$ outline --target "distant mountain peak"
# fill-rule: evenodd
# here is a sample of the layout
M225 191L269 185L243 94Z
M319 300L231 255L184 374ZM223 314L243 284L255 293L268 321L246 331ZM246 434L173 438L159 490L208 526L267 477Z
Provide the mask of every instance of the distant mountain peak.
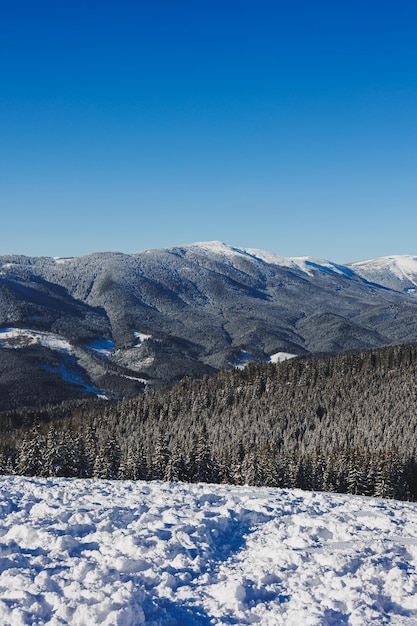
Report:
M214 254L218 254L230 256L238 255L242 253L242 250L239 249L226 244L220 241L214 240L215 241L195 242L190 244L186 244L181 247L187 250L197 250L205 252Z
M395 290L414 293L417 288L417 256L411 255L391 255L358 262L350 264L351 269L356 273L370 281L374 282Z
M334 270L339 267L330 261L307 256L293 257L286 257L260 249L239 247L232 246L220 241L214 240L215 241L196 242L180 246L182 250L213 255L219 255L223 257L249 257L255 261L261 261L265 263L292 269L297 269L307 274L312 275L312 269L326 268Z

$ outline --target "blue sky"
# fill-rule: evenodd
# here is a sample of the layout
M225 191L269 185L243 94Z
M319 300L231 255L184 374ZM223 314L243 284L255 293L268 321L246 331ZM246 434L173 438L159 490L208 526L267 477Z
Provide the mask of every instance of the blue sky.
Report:
M18 253L32 255L71 256L106 250L129 252L213 239L237 246L262 248L286 256L311 255L344 262L392 254L417 254L417 4L413 1L358 0L322 1L172 0L27 2L2 3L0 18L0 255Z

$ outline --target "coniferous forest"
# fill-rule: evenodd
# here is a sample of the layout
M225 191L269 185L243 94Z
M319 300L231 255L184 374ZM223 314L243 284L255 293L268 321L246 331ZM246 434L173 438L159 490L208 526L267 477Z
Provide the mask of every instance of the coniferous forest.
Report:
M84 478L135 479L245 484L329 491L401 499L417 500L417 348L411 344L336 356L298 358L278 364L250 364L243 369L226 370L198 381L186 379L172 388L160 392L148 391L134 399L112 403L102 400L66 403L34 410L8 412L0 415L1 435L1 473L33 476L62 476Z

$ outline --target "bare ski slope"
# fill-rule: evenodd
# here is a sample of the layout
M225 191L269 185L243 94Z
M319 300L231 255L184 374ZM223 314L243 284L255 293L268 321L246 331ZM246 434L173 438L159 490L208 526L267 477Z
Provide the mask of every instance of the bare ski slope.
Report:
M417 624L417 503L263 488L136 482L118 482L63 479L33 479L18 477L0 477L0 623L4 625L136 626L140 624L170 626L253 624L276 626L320 625Z

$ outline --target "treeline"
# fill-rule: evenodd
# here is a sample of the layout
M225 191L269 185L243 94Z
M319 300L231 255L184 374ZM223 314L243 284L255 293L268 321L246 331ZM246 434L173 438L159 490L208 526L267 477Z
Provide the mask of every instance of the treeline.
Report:
M217 482L304 488L403 499L417 499L417 348L407 345L331 357L294 359L281 364L249 365L243 370L228 370L201 381L184 380L178 385L162 392L148 392L134 399L112 404L98 403L60 408L58 418L53 407L46 408L28 429L3 433L0 468L3 473L48 476L64 476L121 479L154 479ZM18 419L27 425L34 416L27 414Z

